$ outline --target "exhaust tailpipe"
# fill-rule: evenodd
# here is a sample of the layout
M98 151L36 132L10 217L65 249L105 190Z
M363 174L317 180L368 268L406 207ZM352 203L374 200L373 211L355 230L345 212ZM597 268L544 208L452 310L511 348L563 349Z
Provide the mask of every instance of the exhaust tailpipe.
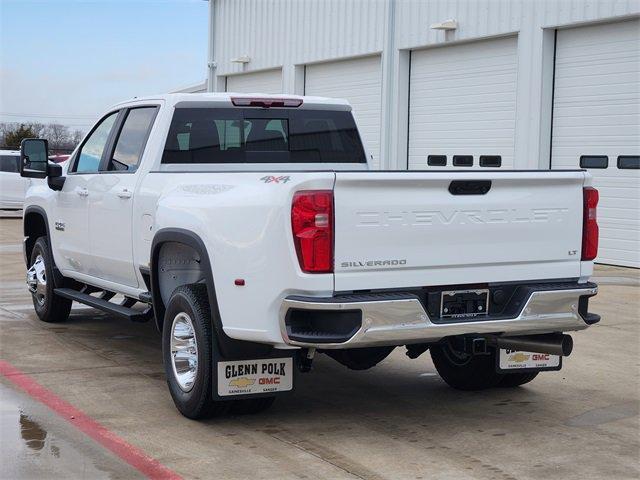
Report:
M571 353L573 348L573 341L571 336L559 333L547 334L525 336L503 337L492 337L487 339L489 344L501 349L516 350L564 356L568 357Z

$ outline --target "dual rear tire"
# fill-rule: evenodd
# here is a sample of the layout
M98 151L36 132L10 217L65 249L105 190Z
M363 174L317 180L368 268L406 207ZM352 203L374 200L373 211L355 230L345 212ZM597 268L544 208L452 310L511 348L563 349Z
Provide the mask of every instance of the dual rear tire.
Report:
M466 391L473 391L499 387L509 388L521 386L533 380L539 373L535 372L501 373L496 371L496 350L491 348L487 355L472 355L453 349L449 342L431 347L430 352L435 367L438 373L445 382L453 388Z
M202 283L179 286L171 295L165 312L162 336L163 357L165 372L171 396L178 410L185 416L192 419L199 419L223 415L227 413L238 414L249 414L258 413L267 409L273 404L275 397L266 397L237 400L215 400L213 394L215 386L214 357L215 339L212 327L212 319L206 286Z

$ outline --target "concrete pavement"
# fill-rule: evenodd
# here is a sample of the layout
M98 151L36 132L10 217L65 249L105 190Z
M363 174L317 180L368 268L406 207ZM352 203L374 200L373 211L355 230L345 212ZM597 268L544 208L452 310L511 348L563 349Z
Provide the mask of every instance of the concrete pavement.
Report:
M607 277L590 309L603 315L601 324L574 335L575 349L560 372L546 372L523 388L460 393L447 387L437 376L428 354L409 361L401 347L378 366L366 372L352 372L324 356L319 356L311 374L300 375L295 394L279 400L268 412L255 416L233 416L201 422L186 420L174 408L166 387L161 361L160 338L152 324L133 324L81 306L74 308L70 320L62 324L44 324L36 319L24 281L24 265L20 250L21 224L19 219L1 219L0 224L0 356L137 448L186 478L245 479L527 479L556 478L585 480L606 478L633 479L640 477L639 406L640 283L637 270L598 266L598 273ZM15 389L5 378L0 381L2 478L48 478L46 474L70 478L134 478L139 474L45 407ZM23 435L24 423L36 436ZM55 456L51 453L54 445L63 445Z

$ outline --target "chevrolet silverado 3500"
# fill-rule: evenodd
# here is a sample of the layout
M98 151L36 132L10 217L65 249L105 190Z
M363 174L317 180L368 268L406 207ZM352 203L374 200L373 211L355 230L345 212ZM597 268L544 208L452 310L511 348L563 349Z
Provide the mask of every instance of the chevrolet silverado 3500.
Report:
M39 139L24 140L21 150L21 176L47 179L28 188L24 211L24 245L28 285L38 317L45 322L65 321L74 300L135 321L153 320L162 334L163 359L170 393L180 413L193 419L230 411L255 412L267 408L277 395L293 390L296 372L308 371L315 354L326 354L351 369L370 369L401 345L411 359L429 350L438 373L453 388L470 389L523 385L543 370L559 370L563 356L571 354L572 339L563 332L585 329L600 317L588 311L588 301L598 290L590 281L598 240L596 213L598 194L587 171L512 171L492 169L409 171L372 171L348 102L328 98L230 94L171 94L129 101L112 107L93 127L64 168L47 162L47 143Z

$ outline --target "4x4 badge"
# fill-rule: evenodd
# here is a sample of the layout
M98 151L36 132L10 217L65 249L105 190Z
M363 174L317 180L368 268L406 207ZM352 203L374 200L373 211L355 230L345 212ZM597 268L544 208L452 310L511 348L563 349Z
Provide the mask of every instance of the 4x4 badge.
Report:
M260 180L267 184L270 183L286 183L290 181L290 176L265 176L261 178L260 179Z

